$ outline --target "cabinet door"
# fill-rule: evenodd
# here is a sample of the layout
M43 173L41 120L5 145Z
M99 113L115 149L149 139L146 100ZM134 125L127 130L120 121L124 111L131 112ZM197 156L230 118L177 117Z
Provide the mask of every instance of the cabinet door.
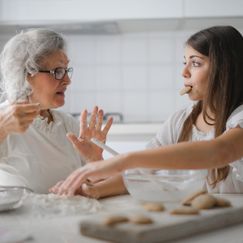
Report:
M108 21L112 20L137 19L178 18L182 17L183 9L183 0L50 0L0 0L0 21L10 23L16 23L20 24L23 23L40 24L54 23L57 21L61 22L74 21L78 22L83 21Z
M184 17L234 17L238 17L243 16L243 1L241 0L202 0L204 1L196 0L185 0L184 3Z

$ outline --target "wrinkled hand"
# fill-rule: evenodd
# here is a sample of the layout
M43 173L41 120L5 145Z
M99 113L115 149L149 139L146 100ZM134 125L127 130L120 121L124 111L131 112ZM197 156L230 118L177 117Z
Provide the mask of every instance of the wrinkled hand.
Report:
M94 163L89 163L82 167L76 170L67 177L66 180L58 182L56 185L49 189L49 193L50 192L61 195L66 195L71 196L76 194L80 194L84 191L85 187L89 186L89 187L93 184L99 182L97 181L103 180L112 175L118 174L124 169L122 165L122 161L121 156L117 156L108 160L93 162Z
M90 183L92 182L87 181L80 186L75 192L75 195L79 195L91 198L95 198L98 199L103 198L108 196L119 195L127 193L127 190L123 181L123 179L122 174L117 174L119 175L112 176L104 180L99 181L95 183ZM64 181L60 181L55 187L57 188L60 187L63 182ZM56 191L53 186L53 188L48 191L56 193Z
M73 195L70 193L71 196L76 195L81 195L86 197L95 198L97 199L101 197L100 190L99 191L96 183L96 185L92 183L88 182L84 183L83 183L80 187L76 189ZM60 181L54 186L49 189L50 194L51 193L58 194L59 189L64 182L63 180L61 181ZM59 195L67 195L63 193Z
M93 109L91 116L91 118L88 126L87 121L87 114L88 114L87 110L85 110L81 113L80 122L80 130L79 137L77 137L73 134L71 133L67 134L68 139L70 140L73 145L79 152L87 161L92 161L101 160L102 158L103 149L100 148L91 142L90 141L91 138L95 138L99 140L100 141L104 142L106 141L106 137L110 128L112 124L113 119L109 118L106 124L102 130L103 116L103 110L99 110L97 106Z
M11 104L5 107L0 110L0 129L3 130L3 128L6 135L13 133L24 133L28 128L33 121L40 112L40 106L38 103L34 103L22 102L21 103Z

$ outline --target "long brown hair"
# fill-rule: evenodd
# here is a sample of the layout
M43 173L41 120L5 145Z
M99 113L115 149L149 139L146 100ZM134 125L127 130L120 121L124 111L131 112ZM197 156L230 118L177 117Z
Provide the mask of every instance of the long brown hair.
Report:
M194 106L191 113L184 122L182 131L177 142L187 141L190 139L193 125L196 121L198 115L202 112L204 120L208 125L214 125L215 129L215 137L221 135L226 129L226 122L230 115L239 105L243 104L243 37L236 29L231 26L215 26L195 33L187 40L186 45L190 46L197 51L209 58L210 65L208 78L209 78L208 90L205 98ZM209 170L208 179L209 182L214 188L217 183L225 179L229 172L229 166L225 166L225 167ZM208 107L214 115L213 119L207 112ZM208 122L208 120L212 121L212 124Z

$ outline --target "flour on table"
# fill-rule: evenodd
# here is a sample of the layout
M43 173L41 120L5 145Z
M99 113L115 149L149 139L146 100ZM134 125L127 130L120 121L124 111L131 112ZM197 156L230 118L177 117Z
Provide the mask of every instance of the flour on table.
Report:
M34 215L38 217L46 217L59 215L64 216L80 215L92 213L99 211L101 207L100 203L95 199L93 199L81 196L74 196L70 197L64 196L60 196L53 194L38 194L30 193L26 196L24 204L28 206L31 210Z

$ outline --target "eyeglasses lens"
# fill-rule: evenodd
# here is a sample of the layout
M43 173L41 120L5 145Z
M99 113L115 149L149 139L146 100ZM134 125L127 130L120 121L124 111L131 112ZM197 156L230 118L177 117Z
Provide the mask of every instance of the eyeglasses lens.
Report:
M56 68L54 71L55 77L58 81L59 80L63 79L66 73L67 73L69 78L73 77L72 76L73 69L71 68L66 69L64 68Z

